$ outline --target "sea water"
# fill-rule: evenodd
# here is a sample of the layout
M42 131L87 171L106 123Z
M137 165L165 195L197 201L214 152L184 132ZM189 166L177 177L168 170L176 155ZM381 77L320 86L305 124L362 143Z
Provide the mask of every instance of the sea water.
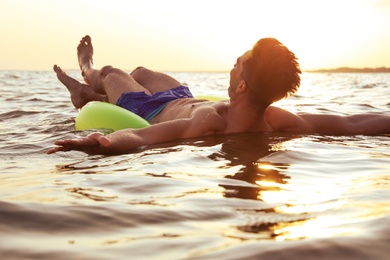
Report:
M114 156L92 156L79 152L70 152L45 155L55 140L86 135L89 131L79 132L74 130L74 119L78 112L71 104L67 90L57 80L53 71L0 71L0 259L314 259L387 259L390 251L390 135L364 136L295 135L278 133L229 135L177 141L143 148L129 154ZM301 87L296 95L275 104L296 113L312 113L346 115L360 113L390 114L390 74L363 74L303 73ZM210 95L226 97L230 74L222 73L169 73L180 81L188 85L195 95ZM70 75L81 79L78 72L70 71Z

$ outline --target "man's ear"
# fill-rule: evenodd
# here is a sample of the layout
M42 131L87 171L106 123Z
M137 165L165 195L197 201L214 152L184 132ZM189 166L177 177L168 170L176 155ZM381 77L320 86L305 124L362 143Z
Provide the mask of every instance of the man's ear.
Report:
M247 89L247 85L245 81L243 80L241 80L236 90L238 94L239 93L244 93Z

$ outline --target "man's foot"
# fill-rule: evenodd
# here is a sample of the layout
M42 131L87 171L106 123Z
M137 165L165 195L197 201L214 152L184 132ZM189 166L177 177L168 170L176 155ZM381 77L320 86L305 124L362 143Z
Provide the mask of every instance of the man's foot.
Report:
M59 66L55 65L54 64L53 69L57 74L57 78L61 81L60 82L64 84L70 93L71 97L71 100L73 104L76 108L80 108L82 107L87 103L91 101L106 101L104 96L98 94L91 89L89 85L83 84L67 75Z
M79 65L83 76L85 75L85 71L94 68L92 56L93 56L93 48L91 40L91 36L87 35L81 39L80 43L77 48L77 53Z

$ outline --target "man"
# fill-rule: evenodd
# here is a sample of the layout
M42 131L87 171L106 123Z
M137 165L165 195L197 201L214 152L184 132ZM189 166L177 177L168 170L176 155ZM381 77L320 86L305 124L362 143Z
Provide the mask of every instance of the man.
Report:
M382 115L362 115L345 116L308 114L296 115L280 108L269 106L274 102L295 93L300 84L300 69L295 55L274 38L260 39L252 49L240 56L230 73L230 84L228 91L230 101L211 102L194 98L188 88L182 86L178 81L167 75L140 67L136 69L130 74L110 66L103 67L100 71L95 69L92 61L93 49L90 36L84 36L77 48L80 67L85 80L89 85L82 84L66 75L57 65L53 66L58 78L69 89L74 107L81 107L90 101L104 101L119 105L147 119L153 125L142 129L127 129L118 131L105 136L100 133L93 133L84 138L56 141L56 146L48 151L49 154L61 151L79 150L91 154L120 154L136 147L160 143L173 140L220 134L229 134L247 132L260 132L281 131L285 132L347 135L364 134L381 134L390 133L390 117Z

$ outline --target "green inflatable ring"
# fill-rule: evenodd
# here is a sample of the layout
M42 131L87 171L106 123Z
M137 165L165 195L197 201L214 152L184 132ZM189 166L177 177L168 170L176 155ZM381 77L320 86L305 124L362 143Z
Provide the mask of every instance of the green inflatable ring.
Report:
M115 105L109 103L96 101L93 101L86 104L80 111L77 116L75 120L75 130L104 129L115 131L128 128L143 128L151 125L150 123L141 117L135 114L130 111ZM199 96L198 99L206 99L214 102L224 100L224 98L212 96Z
M114 131L129 128L142 128L146 127L150 125L146 120L135 114L125 109L115 105L109 103L94 101L86 104L80 111L77 116L75 120L75 126L76 130L103 129L108 129Z
M195 98L200 99L204 99L214 102L225 100L228 98L224 98L215 96L198 96Z

